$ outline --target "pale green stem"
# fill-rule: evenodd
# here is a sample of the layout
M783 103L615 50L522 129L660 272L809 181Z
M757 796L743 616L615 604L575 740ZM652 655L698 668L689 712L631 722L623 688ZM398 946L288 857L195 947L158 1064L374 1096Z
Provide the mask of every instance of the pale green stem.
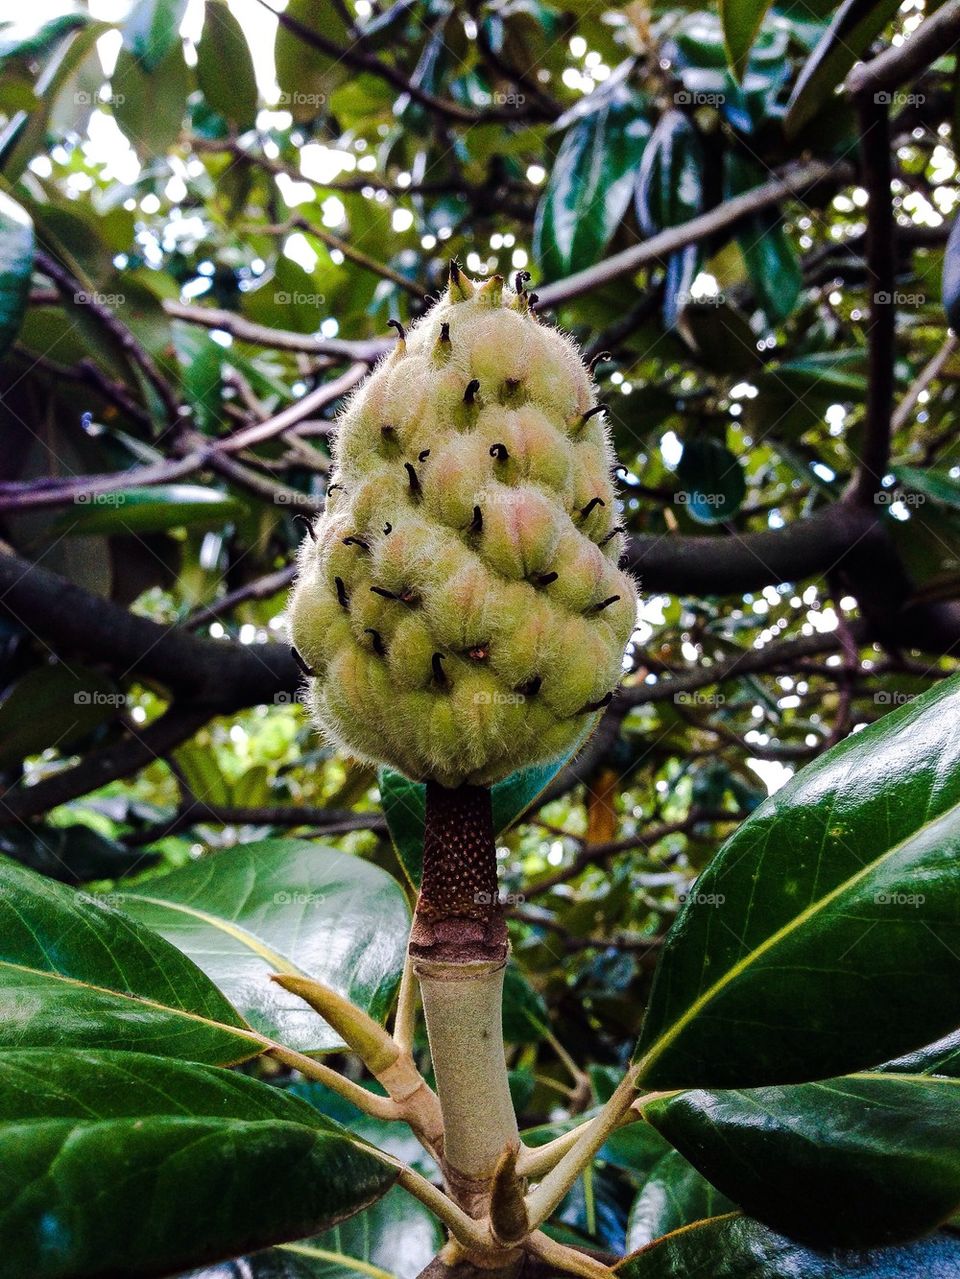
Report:
M527 1212L532 1230L547 1220L610 1135L621 1123L624 1115L628 1113L636 1091L635 1085L637 1069L634 1065L594 1120L579 1131L577 1140L526 1198Z
M388 1097L382 1097L345 1078L329 1067L309 1057L276 1043L267 1049L267 1054L302 1073L305 1077L322 1083L371 1117L386 1120L396 1120L403 1117L398 1106Z
M540 1231L536 1231L524 1242L524 1249L561 1271L588 1279L610 1279L614 1272L600 1261L574 1249L561 1244L551 1239Z
M413 962L408 952L406 957L401 980L393 1031L393 1039L402 1052L412 1053L414 1038L416 1016L417 984L413 969Z
M568 1150L578 1142L585 1131L596 1121L595 1117L582 1122L575 1127L540 1147L531 1147L523 1145L520 1152L517 1168L518 1175L533 1178L541 1177L551 1170Z
M495 963L446 963L418 959L416 967L426 1019L431 1053L444 1122L444 1158L447 1165L463 1176L479 1182L491 1179L505 1150L519 1146L519 1135L508 1084L501 1025L501 1008L504 965Z

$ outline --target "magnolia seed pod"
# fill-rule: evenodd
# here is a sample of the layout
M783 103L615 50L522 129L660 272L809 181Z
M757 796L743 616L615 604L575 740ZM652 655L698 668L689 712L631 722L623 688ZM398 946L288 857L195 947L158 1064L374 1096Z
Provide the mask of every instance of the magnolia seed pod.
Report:
M416 323L399 331L393 349L354 394L338 422L328 505L303 543L289 614L290 637L309 672L311 706L323 735L354 756L447 786L492 784L521 768L560 758L582 742L616 689L636 615L635 582L617 566L621 540L612 470L615 462L595 386L573 340L536 317L527 294L510 289L498 276L478 285L455 269L447 293Z

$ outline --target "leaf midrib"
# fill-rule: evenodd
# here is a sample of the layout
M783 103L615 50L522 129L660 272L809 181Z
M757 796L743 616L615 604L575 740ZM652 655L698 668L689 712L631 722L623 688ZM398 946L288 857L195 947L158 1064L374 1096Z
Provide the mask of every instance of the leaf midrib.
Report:
M641 1058L636 1078L641 1083L647 1071L693 1020L709 1003L757 960L811 919L827 906L841 897L928 830L951 818L955 820L960 813L960 804L953 805L919 827L822 897L810 904L745 955L695 1000L687 1009L653 1044Z
M180 912L218 929L239 942L268 962L278 971L286 975L309 978L310 974L301 969L289 959L259 939L251 932L234 922L201 909L168 899L156 898L145 894L135 893L128 895L127 900L142 901L161 908Z
M5 959L0 959L0 970L9 969L60 982L115 999L125 1000L156 1009L168 1015L187 1019L257 1044L261 1052L272 1043L247 1026L235 1026L214 1020L201 1014L163 1004L156 1000L144 996L100 986L50 969L36 968Z

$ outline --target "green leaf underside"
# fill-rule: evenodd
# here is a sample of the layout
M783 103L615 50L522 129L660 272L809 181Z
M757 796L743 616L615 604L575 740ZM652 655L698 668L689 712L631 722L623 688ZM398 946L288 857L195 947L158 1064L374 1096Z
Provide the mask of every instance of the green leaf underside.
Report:
M960 682L955 677L823 755L762 805L729 840L698 881L669 934L658 969L636 1055L643 1085L656 1088L757 1086L768 1083L797 1082L860 1070L939 1038L960 1024L960 740L954 728L960 703Z
M649 1120L700 1172L744 1210L771 1227L813 1246L866 1247L898 1243L923 1235L949 1218L960 1206L960 1080L928 1076L866 1073L822 1082L746 1091L694 1091L656 1100L644 1109Z
M960 1238L940 1234L913 1244L871 1251L813 1251L765 1228L761 1223L734 1213L700 1222L673 1233L621 1261L614 1272L622 1279L788 1279L882 1279L904 1279L908 1276L929 1279L955 1279L960 1271Z
M256 1030L303 1052L331 1051L344 1043L313 1010L269 980L270 972L307 976L326 983L377 1019L386 1017L402 969L410 916L404 892L393 878L375 865L336 849L305 840L278 839L258 842L205 857L183 868L124 891L119 898L122 908L188 955L226 995Z
M677 1150L671 1150L656 1163L630 1210L627 1226L626 1247L630 1252L643 1247L664 1235L691 1223L732 1210L735 1206L718 1190Z
M206 976L176 948L123 914L2 858L0 862L0 1048L101 1047L169 1055L201 1062L237 1062L258 1054L263 1044Z
M0 1053L0 1244L7 1274L42 1279L85 1279L92 1276L166 1274L179 1266L235 1255L245 1249L289 1239L333 1223L371 1203L392 1185L397 1172L348 1132L304 1102L272 1086L220 1068L127 1052L26 1050Z
M394 770L385 767L380 769L378 779L382 806L400 863L412 886L419 889L422 867L426 792L425 784L410 780ZM561 760L520 770L491 787L495 834L499 835L521 817L572 758L576 755L596 726L597 718L593 718L571 753Z

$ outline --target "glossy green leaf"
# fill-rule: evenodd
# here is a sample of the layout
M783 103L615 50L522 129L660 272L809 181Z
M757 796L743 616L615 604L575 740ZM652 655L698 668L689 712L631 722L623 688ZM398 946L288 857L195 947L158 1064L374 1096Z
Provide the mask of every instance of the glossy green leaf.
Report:
M55 522L54 527L59 533L75 536L98 534L148 533L189 526L193 528L216 527L236 519L244 510L243 503L216 489L184 484L119 489L107 493L78 496L68 513Z
M789 136L796 134L829 102L857 60L861 58L875 38L893 18L899 7L899 0L844 0L829 26L804 66L793 88L784 121L784 127Z
M742 466L733 453L717 440L703 436L685 442L676 474L683 487L682 494L688 512L697 523L712 524L725 522L736 515L746 494L746 482Z
M236 1062L258 1054L263 1046L208 978L174 947L132 919L93 898L50 881L4 858L0 860L0 1048L103 1047L170 1055L201 1062Z
M671 1150L655 1164L630 1210L627 1227L626 1248L631 1251L641 1248L665 1234L697 1221L731 1211L735 1206L676 1150Z
M960 1025L960 740L955 729L960 706L960 680L954 677L823 754L757 809L730 838L698 880L671 929L663 949L637 1051L643 1083L656 1088L752 1086L817 1079L866 1068L934 1040Z
M384 767L379 770L378 781L382 806L400 862L414 889L419 887L422 868L426 791L425 784L412 781L394 770ZM594 727L590 726L567 757L561 760L520 770L492 787L493 820L495 833L499 835L521 817L579 750Z
M90 1279L115 1275L154 1275L298 1236L339 1221L378 1199L394 1182L397 1171L346 1131L302 1102L258 1081L227 1071L134 1053L65 1051L0 1053L0 1244L7 1273L39 1279Z
M913 1244L869 1251L814 1251L769 1230L760 1223L737 1213L713 1218L674 1233L624 1259L615 1270L620 1279L810 1279L926 1279L956 1279L960 1269L960 1238L944 1233Z
M732 71L739 81L743 76L751 50L764 18L770 6L771 0L719 0L719 9L727 54Z
M34 235L32 221L25 211L7 195L0 190L0 358L7 351L18 333L26 307L34 254Z
M158 854L130 847L79 823L63 826L38 823L17 823L0 826L0 853L43 875L70 884L76 884L102 879L115 879L127 874L145 871L158 860Z
M960 1081L923 1075L861 1074L815 1083L740 1091L692 1091L654 1101L643 1110L648 1119L698 1170L742 1209L773 1228L812 1246L871 1247L906 1241L929 1232L960 1209Z
M537 211L533 244L535 257L547 277L557 279L597 262L622 220L630 201L635 172L652 130L645 115L643 99L622 85L604 98L603 106L584 118L575 119L564 136Z
M224 0L207 0L203 32L197 51L197 78L208 105L242 130L251 127L255 123L257 104L257 86L251 53L242 27Z
M943 303L948 323L955 333L960 332L960 217L957 216L951 229L944 255L941 290Z
M320 1235L270 1249L237 1260L229 1273L231 1279L287 1279L391 1279L415 1279L437 1253L445 1240L444 1232L430 1212L401 1188L394 1187L374 1205ZM229 1279L222 1266L184 1274L180 1279Z
M192 958L258 1030L300 1051L327 1051L342 1046L342 1040L304 1003L269 980L271 972L309 976L330 986L381 1021L389 1009L403 965L410 915L403 890L385 871L355 856L307 840L279 839L252 843L204 857L181 869L126 890L118 898L123 908Z
M148 74L158 69L179 40L179 28L187 9L187 0L135 0L130 12L123 25L123 47L133 55Z

